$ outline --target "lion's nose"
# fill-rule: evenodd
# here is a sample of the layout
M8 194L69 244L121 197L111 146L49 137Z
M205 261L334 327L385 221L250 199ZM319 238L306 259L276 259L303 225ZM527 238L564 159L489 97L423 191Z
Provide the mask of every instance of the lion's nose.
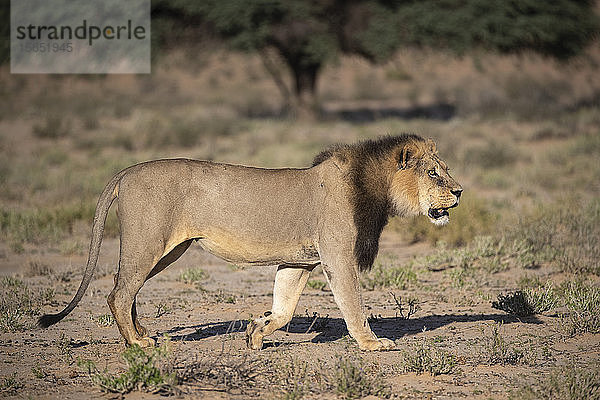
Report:
M452 190L451 193L455 195L457 198L461 198L460 197L463 191L463 189L455 189L457 190Z

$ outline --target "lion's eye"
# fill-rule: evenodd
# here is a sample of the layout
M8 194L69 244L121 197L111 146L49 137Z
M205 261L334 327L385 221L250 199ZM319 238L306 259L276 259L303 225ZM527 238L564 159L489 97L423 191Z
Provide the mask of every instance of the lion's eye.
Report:
M432 169L428 171L428 175L433 178L437 177L438 175L435 169Z

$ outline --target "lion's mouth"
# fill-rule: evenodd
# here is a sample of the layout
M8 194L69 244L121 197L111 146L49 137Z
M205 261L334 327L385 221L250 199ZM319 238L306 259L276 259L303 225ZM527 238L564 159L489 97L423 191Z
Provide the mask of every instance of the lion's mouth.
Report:
M428 215L432 220L436 220L449 216L448 209L449 208L430 208L428 211Z
M458 206L458 202L456 202L456 203L449 207L431 208L429 208L428 213L428 217L433 221L439 221L439 222L443 221L447 222L449 215L448 210L457 206Z

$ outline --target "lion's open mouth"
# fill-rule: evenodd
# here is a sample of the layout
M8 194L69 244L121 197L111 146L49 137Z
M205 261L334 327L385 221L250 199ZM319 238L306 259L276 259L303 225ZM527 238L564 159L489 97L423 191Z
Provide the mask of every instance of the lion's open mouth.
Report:
M428 216L433 220L437 220L449 215L448 211L448 208L430 208L428 211Z
M445 225L449 220L449 216L448 209L458 206L458 202L449 207L429 208L428 212L428 216L432 222L438 225Z

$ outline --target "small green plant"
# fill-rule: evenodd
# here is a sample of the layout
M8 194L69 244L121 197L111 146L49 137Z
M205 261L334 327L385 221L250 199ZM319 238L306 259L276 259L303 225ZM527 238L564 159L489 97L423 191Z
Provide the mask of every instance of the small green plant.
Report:
M7 395L11 395L15 394L24 387L23 383L16 378L16 372L9 376L2 377L0 381L0 392Z
M310 280L307 282L307 286L312 289L318 290L322 290L326 287L327 283L323 281L319 280Z
M456 360L455 356L442 349L432 341L422 340L421 342L414 345L410 351L405 351L403 355L404 361L404 370L407 372L414 372L419 374L426 373L433 375L450 374L455 371L456 365Z
M62 332L59 339L55 341L55 345L58 347L59 353L63 358L69 365L73 363L72 339L72 338L68 337Z
M600 365L590 366L586 367L572 363L566 366L554 369L549 376L540 380L537 384L533 385L529 384L511 393L508 399L515 400L547 400L562 399L577 400L581 399L592 400L600 400Z
M108 327L114 325L115 321L113 316L110 314L104 314L99 316L94 319L96 323L99 327Z
M524 360L525 355L523 351L514 347L513 344L507 343L501 333L503 326L503 322L498 322L491 325L491 331L489 335L485 336L485 332L482 327L482 333L485 337L484 354L484 361L491 365L499 364L503 365L510 364L516 364Z
M45 379L48 375L48 373L38 364L37 364L31 368L32 374L38 379Z
M128 370L117 376L109 374L107 371L101 372L93 361L89 360L78 360L78 366L84 368L89 375L93 383L98 386L103 390L108 392L124 394L136 390L157 393L172 393L177 383L176 375L172 371L172 364L167 362L167 366L161 364L168 358L169 350L168 343L150 350L147 354L139 345L134 345L128 348L122 355L127 365Z
M278 370L280 373L280 381L279 385L283 387L284 392L282 398L286 400L298 400L303 398L308 391L308 384L307 380L308 370L308 363L305 361L300 361L292 358L289 362L283 363L279 366Z
M600 333L600 288L589 283L585 283L580 281L567 281L561 288L565 304L568 310L567 314L561 316L561 324L568 334L573 335L584 333Z
M389 288L406 289L411 283L415 283L417 281L417 277L411 266L402 266L384 267L381 263L377 262L370 272L362 277L361 281L361 285L368 290L374 290L380 288Z
M371 395L385 398L389 398L391 394L388 386L384 382L382 377L378 374L373 377L366 372L362 363L356 364L351 361L340 356L337 361L332 379L336 391L343 399L359 399Z
M492 301L492 307L506 312L513 315L520 317L528 316L542 313L557 307L558 303L558 297L551 283L548 282L544 287L528 288L510 293L506 294L499 294L497 301Z
M190 268L180 274L178 280L184 283L189 284L194 284L199 282L208 278L208 276L206 272L200 268Z
M31 291L25 283L19 279L9 276L5 276L0 283L0 287L2 294L0 301L0 330L4 332L15 332L24 330L30 327L30 323L29 318L39 313L40 307L53 301L54 297L54 289L46 289L35 292Z

